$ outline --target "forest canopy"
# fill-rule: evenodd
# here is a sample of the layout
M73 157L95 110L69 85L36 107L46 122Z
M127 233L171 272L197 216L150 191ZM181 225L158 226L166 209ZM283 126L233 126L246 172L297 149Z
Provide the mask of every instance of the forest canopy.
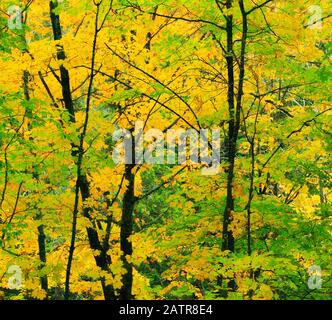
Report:
M332 152L331 38L332 0L207 0L0 0L0 300L152 300L276 300L331 299Z

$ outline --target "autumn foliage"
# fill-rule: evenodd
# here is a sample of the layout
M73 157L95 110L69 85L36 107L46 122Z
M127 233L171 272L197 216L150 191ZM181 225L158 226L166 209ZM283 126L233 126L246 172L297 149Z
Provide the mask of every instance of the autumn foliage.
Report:
M332 7L330 0L320 0L318 6L310 0L241 0L237 1L155 0L1 0L0 13L0 299L263 299L331 299L332 172L331 17ZM114 161L114 131L125 128L135 142L134 128L139 120L143 125L143 132L158 128L165 135L170 130L220 129L220 165L214 173L202 174L209 164L189 160L181 164L136 162L120 164ZM144 141L143 150L152 149L156 141L152 138Z

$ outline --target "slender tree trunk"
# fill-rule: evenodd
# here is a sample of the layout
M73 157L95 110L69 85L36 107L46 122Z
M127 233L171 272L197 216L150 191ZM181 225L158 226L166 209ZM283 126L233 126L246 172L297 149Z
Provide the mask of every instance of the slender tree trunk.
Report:
M234 73L233 38L233 16L229 14L226 18L227 48L226 56L228 79L228 94L227 92L228 104L229 120L228 124L227 155L228 166L227 187L226 203L223 215L222 247L222 251L229 250L234 253L234 238L231 231L229 231L229 226L231 222L231 216L234 209L233 189L234 169L236 149L235 132L235 113L234 90ZM226 6L228 10L232 7L232 0L227 0Z
M95 252L100 252L100 254L94 256L97 266L103 270L109 273L110 271L109 267L112 262L111 257L108 255L109 243L102 244L99 238L99 236L96 228L93 223L93 227L86 227L90 248ZM86 175L83 174L78 181L83 202L89 198L90 198L90 187ZM107 285L104 278L102 278L101 283L105 300L115 300L116 298L114 289L112 285ZM91 221L90 213L91 209L86 206L83 210L83 216Z
M41 262L41 264L39 268L41 271L45 266L47 261L46 260L46 255L47 257L46 250L46 236L44 231L44 227L42 224L37 227L38 233L38 244L39 258ZM23 73L23 87L25 100L28 101L30 100L29 84L29 80L30 76L29 71L25 70ZM48 291L48 279L47 275L42 275L40 279L41 288L46 291L46 294ZM38 214L36 218L38 220L42 219L41 218L41 214Z
M97 231L95 227L88 227L87 232L90 248L96 252L100 252L100 254L93 256L95 257L96 265L104 271L110 272L109 267L111 263L111 258L107 253L107 249L102 245ZM70 78L68 70L64 66L60 66L60 77L61 81L63 102L70 116L70 121L75 123L75 114L70 86ZM53 32L54 40L60 40L62 36L60 17L53 11L57 8L58 4L57 0L51 1L50 2L50 14ZM81 195L83 202L90 197L90 186L86 175L79 170L78 172L76 185ZM103 290L105 300L115 300L115 293L112 285L107 285L104 278L102 278L101 283ZM82 152L80 146L72 145L72 155L79 157ZM57 56L59 60L65 60L65 52L63 47L59 46ZM71 246L71 253L68 262L69 265L71 265L75 240L72 233ZM93 223L90 214L91 208L83 208L83 215ZM72 231L77 227L76 226L77 211L75 214L76 204L74 207ZM68 283L68 274L71 274L67 267L67 279L66 283ZM75 193L75 203L78 202L76 191ZM66 296L68 297L69 290L67 287L67 292ZM90 90L92 84L90 80ZM68 284L65 285L69 287Z
M133 228L133 212L135 204L134 187L135 176L133 172L135 165L127 164L125 167L125 178L128 182L128 184L123 200L122 216L121 223L120 242L122 254L121 258L125 269L126 269L126 274L123 275L122 282L122 287L120 291L120 300L129 300L133 298L132 293L133 271L131 262L128 261L127 258L132 256L133 249L132 248L132 244L129 238L132 234Z
M250 142L250 149L251 161L250 182L248 200L248 202L246 207L247 213L247 254L250 256L252 252L251 245L251 204L253 197L254 185L255 165L255 140L254 142L255 137L254 136Z
M70 79L68 70L62 65L60 67L61 83L63 100L65 107L69 113L71 122L75 122L75 114L71 92L70 85ZM61 28L60 19L59 15L55 13L55 10L58 6L58 0L50 0L50 14L53 32L53 37L56 41L62 39L62 33ZM65 60L65 52L63 46L57 45L57 60Z
M253 134L251 138L248 136L247 130L246 129L246 134L247 140L250 144L250 156L251 160L250 165L251 165L250 172L250 181L249 188L248 201L246 206L247 214L247 252L249 256L250 256L252 252L251 243L251 205L254 195L254 188L255 170L255 166L256 162L255 157L255 150L256 142L255 144L256 139L258 118L260 110L260 101L258 106L255 118L254 126L254 130ZM244 124L246 128L246 125L245 121L244 119Z
M41 268L42 270L45 266L47 261L46 260L46 236L44 231L44 227L45 226L42 225L38 226L38 240L39 256L41 263L42 261ZM48 292L48 279L47 275L42 275L40 278L41 288L47 292Z
M244 9L243 0L238 1L242 14L242 30L241 49L240 60L236 59L239 69L239 76L235 106L235 77L234 64L235 56L233 44L233 30L234 26L232 14L225 16L226 20L226 33L227 41L226 56L228 79L228 106L229 120L228 124L227 155L228 168L227 169L227 186L226 203L223 215L222 248L223 251L235 252L235 240L233 235L229 228L232 221L232 216L234 209L234 193L233 195L235 172L235 164L237 145L238 135L240 127L242 104L245 69L245 59L247 28L247 16ZM234 279L229 282L228 286L231 290L235 290L236 286ZM233 0L227 0L226 5L227 9L231 9L233 6Z
M223 229L222 250L235 251L235 242L232 233L229 229L229 226L232 220L232 213L234 210L234 202L233 187L235 171L234 172L237 143L240 126L242 105L245 70L245 58L248 26L247 19L247 15L244 8L243 0L239 0L239 4L242 15L242 28L241 49L240 58L238 63L239 67L239 72L238 89L236 97L236 107L234 99L235 98L234 81L234 61L233 38L233 16L231 15L226 16L227 51L226 54L226 58L228 74L228 97L229 117L228 140L228 168L227 187L226 204L223 217ZM227 9L232 8L232 0L227 0L226 5Z

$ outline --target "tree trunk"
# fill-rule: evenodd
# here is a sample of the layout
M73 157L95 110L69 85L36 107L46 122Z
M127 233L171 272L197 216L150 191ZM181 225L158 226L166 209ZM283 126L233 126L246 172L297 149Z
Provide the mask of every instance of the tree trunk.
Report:
M122 253L121 259L126 270L126 274L122 277L122 287L120 291L120 300L129 300L133 298L132 293L133 271L131 262L128 263L127 256L131 257L133 252L132 248L132 244L129 238L132 234L133 228L133 212L135 204L134 186L135 176L133 172L132 172L135 166L136 165L128 164L125 167L125 178L128 182L127 190L124 195L123 201L122 216L121 223L120 242Z
M231 231L229 231L229 227L232 218L231 216L234 209L233 189L234 169L236 149L235 132L235 114L234 91L234 68L233 45L233 16L231 15L226 16L227 49L226 56L228 79L228 109L229 115L227 147L228 174L227 181L227 190L226 203L223 215L222 249L223 251L228 250L234 253L234 238ZM227 0L226 5L229 10L232 6L232 0Z
M40 269L42 270L45 266L47 261L46 260L46 237L44 231L44 227L45 226L41 225L39 226L38 227L38 240L39 256L40 260L42 263ZM48 292L48 280L47 275L42 275L40 278L41 288L47 292Z
M38 233L38 242L39 258L41 262L39 269L42 270L45 266L47 261L46 260L46 238L44 230L44 226L42 224L37 227ZM26 70L24 70L23 75L23 87L25 100L28 101L30 100L29 83L30 73ZM46 294L48 291L48 279L47 275L42 275L40 279L41 288L46 291ZM38 214L36 218L38 220L42 219L41 218L41 214ZM33 175L35 178L36 174L34 171Z
M98 250L99 254L95 256L96 265L104 271L109 272L109 266L111 263L111 258L107 253L107 249L101 244L98 233L95 227L88 227L87 232L90 248L93 250ZM64 104L70 116L69 120L75 123L75 112L74 110L70 87L70 78L68 70L62 65L60 68L62 95ZM62 37L60 18L54 11L58 6L58 2L55 0L50 2L50 15L52 26L54 40L60 40ZM77 181L83 202L90 197L90 188L86 174L81 174L77 177ZM115 293L112 285L106 285L105 281L102 277L101 282L105 300L115 300ZM59 46L57 56L58 60L65 60L65 52L63 47ZM83 215L93 223L89 213L91 208L84 208ZM72 155L77 156L79 152L79 147L72 144Z

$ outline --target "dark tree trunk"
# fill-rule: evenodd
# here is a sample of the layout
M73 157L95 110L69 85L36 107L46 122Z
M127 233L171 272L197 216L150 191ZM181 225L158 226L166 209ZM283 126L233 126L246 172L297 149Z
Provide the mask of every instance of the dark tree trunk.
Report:
M45 226L41 225L39 226L38 227L38 239L39 257L41 262L41 266L40 269L42 270L46 265L46 237L44 231L44 227ZM42 275L40 278L41 288L47 292L48 292L48 280L47 275Z
M229 250L234 253L234 238L231 231L229 231L229 227L232 218L231 216L234 209L233 189L234 169L236 151L235 128L235 113L234 90L234 68L233 45L233 15L226 16L227 49L226 57L228 78L228 109L229 115L227 147L228 172L227 183L227 190L226 203L223 215L222 251ZM229 10L232 6L232 0L227 0L226 5Z
M96 227L87 227L87 232L90 248L96 252L100 252L100 254L93 256L95 257L96 265L104 271L110 272L109 267L111 264L111 257L107 253L109 247L108 243L103 246L101 243ZM83 202L90 197L90 187L86 175L82 175L79 179L79 185ZM106 285L105 280L101 279L102 286L105 300L115 300L116 296L112 285ZM91 221L90 212L90 208L83 208L83 215Z
M68 70L62 65L60 67L62 93L63 99L64 104L70 116L70 121L75 122L75 115L71 93L70 84L70 79ZM62 34L60 21L60 17L54 11L58 6L57 0L53 2L52 0L50 2L50 13L54 40L58 40L62 39ZM63 46L58 46L57 56L58 60L65 60L65 52Z
M238 60L239 75L236 99L236 105L235 107L234 72L233 28L234 28L232 15L226 16L227 49L226 56L228 75L228 102L230 121L229 119L228 140L228 168L226 204L224 212L222 250L229 250L234 253L235 247L235 242L231 231L229 231L229 226L232 220L232 211L234 211L234 196L233 192L234 174L235 174L234 170L236 154L237 143L240 126L243 94L243 90L245 71L245 58L247 38L247 31L248 27L247 19L247 15L245 11L243 0L239 0L239 4L242 15L242 27L241 48L240 59ZM231 9L233 1L231 0L227 0L226 3L227 9Z
M125 167L125 178L128 182L127 190L124 195L123 202L122 215L121 224L120 241L122 253L122 261L126 270L126 274L122 277L122 287L120 291L120 300L128 300L132 299L132 291L133 273L132 264L126 260L126 256L132 256L132 244L129 238L132 234L133 228L133 212L135 204L134 186L135 176L133 170L135 165L127 164Z

